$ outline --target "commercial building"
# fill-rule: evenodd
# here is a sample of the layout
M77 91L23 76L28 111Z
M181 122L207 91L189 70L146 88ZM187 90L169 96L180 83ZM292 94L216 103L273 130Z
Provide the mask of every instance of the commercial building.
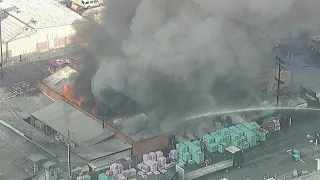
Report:
M112 123L104 123L104 121L95 116L91 113L80 107L71 102L62 95L62 89L63 85L68 84L72 84L74 80L78 73L71 68L67 66L54 74L50 76L38 84L39 88L42 92L56 101L57 105L68 104L73 107L73 109L80 112L91 119L92 123L97 123L101 125L96 127L102 129L102 125L103 126L113 132L115 137L122 140L128 144L132 146L131 155L141 155L147 153L151 151L168 147L168 135L161 135L155 136L154 134L146 133L145 132L139 135L129 135L121 132L121 127L117 126L115 122L119 122L121 123L126 122L130 122L130 120L138 116L146 117L146 115L142 113L130 117L126 116L120 117L109 121ZM66 124L61 122L65 121L62 116L57 118L53 121L61 121L59 127L66 127ZM49 126L49 121L43 122ZM37 112L33 115L37 118ZM75 123L77 123L77 119L74 119ZM74 123L75 127L78 126ZM97 128L93 128L94 131ZM53 126L52 124L52 128L55 129ZM56 129L57 133L59 131ZM50 112L51 110L46 111ZM64 117L68 117L67 115Z
M71 38L75 32L73 28L73 23L86 23L87 21L79 15L61 4L58 1L52 0L41 1L37 0L4 0L0 3L0 7L5 10L5 7L16 7L16 9L4 13L4 17L2 17L2 42L4 59L8 60L9 58L25 54L40 52L40 53L63 47L71 43Z

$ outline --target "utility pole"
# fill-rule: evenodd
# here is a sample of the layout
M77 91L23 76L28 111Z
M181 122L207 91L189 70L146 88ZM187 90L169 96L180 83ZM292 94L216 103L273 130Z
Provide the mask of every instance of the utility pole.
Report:
M284 69L283 64L285 64L285 60L284 62L277 54L274 58L275 62L276 60L276 64L278 67L278 77L274 77L274 78L277 82L276 96L277 100L277 109L279 108L279 104L280 92L280 85L285 83L283 82L285 81L281 81L281 71Z
M70 138L71 140L70 136L70 132L67 128L67 142L68 156L68 176L70 180L72 176L71 173L71 158L70 143Z

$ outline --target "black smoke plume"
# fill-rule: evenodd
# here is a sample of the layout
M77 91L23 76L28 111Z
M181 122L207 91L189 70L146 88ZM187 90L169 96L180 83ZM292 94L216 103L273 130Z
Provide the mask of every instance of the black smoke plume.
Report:
M87 60L89 66L82 71L83 76L77 83L90 85L90 91L98 103L103 104L102 108L117 114L144 111L148 116L148 121L151 128L160 127L161 123L174 121L198 112L210 109L234 108L252 103L254 81L259 73L269 68L273 64L271 50L276 41L289 31L301 29L318 30L320 25L317 21L320 13L318 9L320 1L304 0L200 0L196 1L188 0L108 0L104 15L104 25L100 26L91 24L85 27L81 26L75 28L79 39L84 38L89 44L90 56ZM90 68L91 64L95 64L96 68Z

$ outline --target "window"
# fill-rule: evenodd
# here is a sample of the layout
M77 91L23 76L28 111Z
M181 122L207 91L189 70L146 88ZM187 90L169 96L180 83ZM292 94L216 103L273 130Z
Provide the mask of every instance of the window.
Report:
M90 4L93 4L93 1L90 1Z
M88 0L86 3L87 4L89 4Z
M94 3L98 3L98 0L94 0Z

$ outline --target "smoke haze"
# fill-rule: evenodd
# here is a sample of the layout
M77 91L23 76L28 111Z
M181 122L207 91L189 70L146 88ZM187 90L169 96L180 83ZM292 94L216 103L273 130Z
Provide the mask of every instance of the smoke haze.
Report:
M191 0L108 0L104 15L105 24L103 28L90 25L90 28L76 27L77 36L85 36L86 32L91 36L86 38L91 42L90 49L93 54L88 60L94 59L98 60L98 68L84 69L82 73L87 73L91 80L91 90L96 99L112 109L126 109L122 111L127 113L139 105L139 109L147 114L150 128L160 127L162 122L168 122L183 118L189 114L210 109L232 108L246 104L251 103L254 98L253 90L255 77L273 64L272 59L271 49L277 39L290 31L294 32L303 29L314 31L319 29L320 24L316 22L319 14L320 1L308 0L303 1L293 0L198 0L196 4ZM114 93L118 93L117 100L113 100ZM130 102L134 100L137 104Z

